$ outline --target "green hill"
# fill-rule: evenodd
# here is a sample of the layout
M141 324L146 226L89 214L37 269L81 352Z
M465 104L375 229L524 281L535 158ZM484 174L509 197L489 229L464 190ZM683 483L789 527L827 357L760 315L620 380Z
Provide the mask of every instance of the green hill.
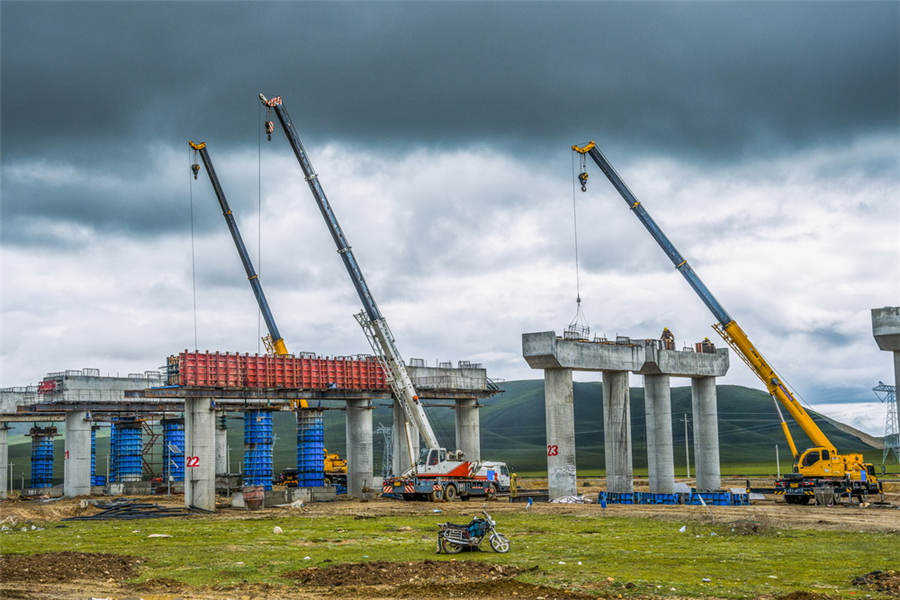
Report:
M482 457L506 461L518 472L541 472L546 469L545 446L545 422L542 379L503 382L504 393L482 401L481 418ZM778 443L781 453L783 470L789 467L790 460L771 397L762 391L738 386L718 386L720 454L723 467L735 472L775 473L774 447ZM601 382L575 383L574 387L575 404L576 458L579 472L586 474L602 471L604 464L602 399ZM289 412L276 412L273 420L276 440L274 461L276 471L296 464L296 430L294 416ZM684 426L681 419L684 414L691 415L690 386L672 388L673 435L675 448L676 473L684 473ZM636 474L646 471L643 388L631 388L631 408L633 457ZM854 436L838 429L813 412L818 425L842 452L864 451L871 462L880 463L881 451L873 449ZM325 414L327 449L346 455L344 411L329 410ZM427 410L439 440L448 447L454 444L454 414L451 409L435 407ZM9 460L15 464L14 487L20 487L23 467L28 480L30 443L18 437L18 443L11 439ZM237 470L242 457L243 429L241 414L235 413L229 417L229 442L232 470ZM379 424L390 425L393 419L389 402L379 401L373 411L373 431ZM105 473L108 442L103 428L98 438L98 473ZM374 442L374 463L376 475L381 472L383 445L381 437L376 435ZM62 477L63 442L61 437L56 440L56 475L60 482ZM809 446L806 436L793 424L791 428L799 447Z

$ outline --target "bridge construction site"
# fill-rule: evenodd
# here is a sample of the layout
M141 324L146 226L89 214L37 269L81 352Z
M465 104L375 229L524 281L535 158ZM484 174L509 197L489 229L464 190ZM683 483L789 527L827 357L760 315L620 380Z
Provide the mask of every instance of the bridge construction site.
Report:
M234 502L239 506L333 499L341 494L364 499L379 494L389 498L443 500L471 497L492 499L518 490L507 463L481 457L479 401L502 392L479 364L428 367L420 360L404 361L280 97L269 99L260 93L261 105L278 119L364 309L355 316L373 353L327 358L311 353L289 354L205 143L188 142L196 160L191 167L194 179L205 169L268 332L265 355L186 351L167 357L165 371L126 377L101 377L93 370L52 372L32 390L5 390L0 421L33 421L30 486L21 493L40 496L53 486L53 439L60 430L36 422L64 421L65 455L62 494L72 497L101 493L183 492L186 507L214 512L217 488L237 492ZM728 348L717 348L708 339L678 351L668 330L658 339L588 339L589 329L577 319L561 337L550 331L522 335L522 354L529 367L543 371L547 456L547 499L578 498L577 482L572 371L601 372L606 490L597 501L631 503L636 497L633 483L629 372L643 376L649 493L641 502L748 503L749 488L739 495L721 489L716 383L730 368ZM599 168L716 319L714 327L734 353L757 375L771 396L794 462L794 471L777 480L772 491L791 503L864 501L883 492L873 465L858 454L841 454L628 188L594 143L572 147L582 164L578 180L583 192L588 188L587 158ZM670 391L671 377L691 379L696 484L687 497L676 494ZM293 411L297 420L296 474L288 491L274 491L272 411ZM374 476L372 402L393 400L391 475L382 480ZM346 413L346 461L334 455L340 471L327 473L322 411L336 407ZM873 332L880 348L894 353L895 371L900 370L900 308L872 311ZM440 445L424 408L424 400L453 400L456 429L452 447ZM240 475L229 473L226 444L228 412L244 414L244 455ZM97 472L96 435L101 423L111 428L107 473ZM4 428L0 438L0 493L7 495L10 482ZM147 453L160 433L163 460L158 474L148 472ZM802 429L814 447L801 451L795 444L783 412ZM276 124L269 119L264 125L270 140Z

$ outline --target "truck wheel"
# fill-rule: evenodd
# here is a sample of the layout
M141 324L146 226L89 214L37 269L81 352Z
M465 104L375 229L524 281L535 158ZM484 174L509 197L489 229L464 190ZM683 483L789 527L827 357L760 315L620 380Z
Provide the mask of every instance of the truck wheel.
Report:
M433 502L439 502L443 500L443 492L440 490L432 490L432 492L428 495L428 499Z
M444 489L444 498L449 502L456 501L459 497L457 487L453 484L448 484Z
M810 503L811 497L806 495L802 496L797 497L797 504L803 505L807 505Z

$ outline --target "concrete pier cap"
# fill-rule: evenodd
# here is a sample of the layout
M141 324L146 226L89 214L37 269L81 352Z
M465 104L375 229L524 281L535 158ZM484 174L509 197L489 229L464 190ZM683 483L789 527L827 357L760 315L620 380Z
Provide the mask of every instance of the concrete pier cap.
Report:
M727 348L719 348L713 353L659 349L656 340L632 340L627 345L613 342L593 342L561 339L552 331L522 334L523 356L530 367L536 369L567 369L579 371L628 371L643 375L654 375L663 374L678 377L717 377L725 375L729 367L729 353Z
M885 307L871 309L873 335L880 350L885 351L900 351L900 307Z

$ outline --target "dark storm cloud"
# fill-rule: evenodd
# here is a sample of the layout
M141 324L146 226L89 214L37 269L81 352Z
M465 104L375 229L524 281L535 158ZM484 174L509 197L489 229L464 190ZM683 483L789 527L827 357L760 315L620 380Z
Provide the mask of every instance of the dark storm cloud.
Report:
M142 153L141 142L215 133L235 143L255 143L257 119L256 91L285 95L300 127L311 135L402 147L506 140L540 145L570 143L593 135L630 139L630 145L712 156L739 153L759 142L796 145L897 126L898 4L769 4L280 4L71 4L3 3L3 149L7 159L57 153L73 160L90 160L92 154Z

